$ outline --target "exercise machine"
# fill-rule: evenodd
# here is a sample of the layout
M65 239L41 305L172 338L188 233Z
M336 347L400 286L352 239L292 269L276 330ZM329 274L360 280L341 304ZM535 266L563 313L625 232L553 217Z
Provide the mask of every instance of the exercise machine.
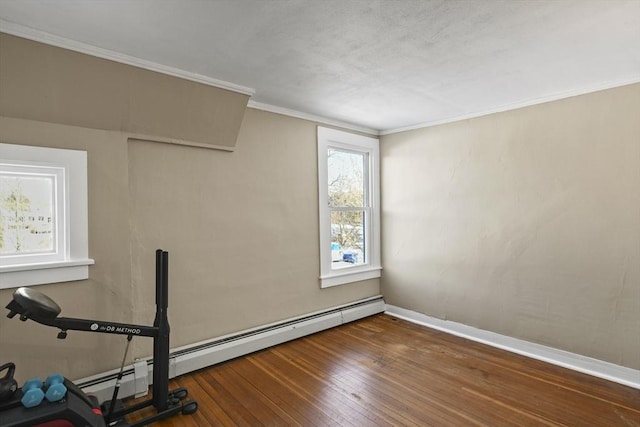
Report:
M67 335L67 331L72 330L101 333L127 335L127 347L133 336L153 337L153 381L151 398L129 407L116 408L117 395L126 357L126 350L111 402L100 411L86 395L68 379L63 380L68 390L66 398L59 402L44 402L40 405L32 408L26 408L22 405L0 405L0 427L24 427L47 423L58 419L71 421L75 425L85 427L119 426L138 427L178 414L188 415L197 411L198 406L195 400L184 401L188 394L184 387L169 391L169 336L170 330L167 313L168 303L168 252L158 249L156 253L156 313L153 326L138 325L86 319L59 317L61 309L49 296L30 288L19 288L14 292L12 301L5 307L9 310L7 317L12 318L18 315L22 322L30 319L38 323L60 329L57 338L64 339ZM125 424L124 416L151 406L155 408L154 414L132 424ZM20 417L24 417L27 412L30 417L21 422Z

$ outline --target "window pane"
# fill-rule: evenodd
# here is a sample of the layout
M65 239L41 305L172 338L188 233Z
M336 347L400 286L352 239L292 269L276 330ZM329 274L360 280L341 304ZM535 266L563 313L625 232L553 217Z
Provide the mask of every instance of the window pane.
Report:
M54 197L55 185L55 177L50 175L39 175L33 176L12 174L4 175L0 176L0 254L7 255L15 255L41 253L47 253L55 251L54 233L55 215Z
M365 216L363 210L355 210L351 211L331 211L331 245L332 269L344 268L355 265L363 265L366 261L364 234L364 220Z
M365 176L365 160L366 154L349 152L330 148L328 151L328 181L329 207L365 207L365 188L364 184Z

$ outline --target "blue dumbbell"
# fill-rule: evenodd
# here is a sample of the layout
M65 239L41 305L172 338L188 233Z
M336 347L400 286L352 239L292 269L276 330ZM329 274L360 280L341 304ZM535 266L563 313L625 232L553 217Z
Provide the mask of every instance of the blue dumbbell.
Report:
M66 386L64 384L64 376L58 373L47 376L44 386L46 390L45 397L49 402L54 402L62 400L65 397L67 390Z
M29 408L37 406L41 403L45 396L45 394L42 389L43 383L39 378L33 378L26 381L22 388L23 396L21 402L25 408Z

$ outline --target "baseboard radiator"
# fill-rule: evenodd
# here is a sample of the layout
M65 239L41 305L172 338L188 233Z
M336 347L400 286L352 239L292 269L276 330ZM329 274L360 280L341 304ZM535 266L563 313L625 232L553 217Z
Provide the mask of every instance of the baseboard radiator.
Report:
M330 309L298 317L229 335L179 348L172 350L170 357L169 376L172 378L276 345L385 311L386 305L382 296L376 296ZM144 359L125 367L118 397L142 396L147 393L153 377L153 359ZM111 398L119 370L118 369L74 381L86 392L94 395L102 402Z

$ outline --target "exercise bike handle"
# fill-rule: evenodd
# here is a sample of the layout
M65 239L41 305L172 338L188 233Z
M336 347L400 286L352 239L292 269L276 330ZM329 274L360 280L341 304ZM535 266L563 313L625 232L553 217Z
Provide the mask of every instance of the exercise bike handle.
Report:
M159 336L159 326L149 326L85 319L58 317L61 311L60 307L48 296L38 291L22 287L14 291L13 298L6 307L9 311L7 317L12 318L19 314L22 321L30 319L38 323L58 328L62 331L57 338L65 339L67 330L75 330L91 332L152 337Z

